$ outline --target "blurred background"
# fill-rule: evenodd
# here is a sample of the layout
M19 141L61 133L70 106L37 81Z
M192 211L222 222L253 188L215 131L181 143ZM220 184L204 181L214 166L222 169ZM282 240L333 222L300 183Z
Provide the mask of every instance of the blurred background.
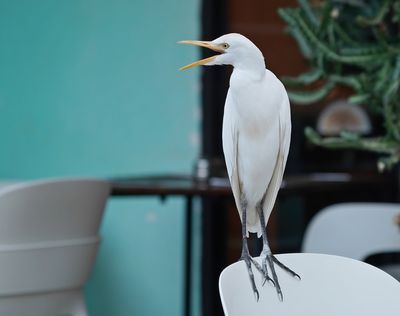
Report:
M277 13L278 7L297 6L297 1L252 1L251 5L237 0L105 1L45 1L0 2L0 142L2 149L0 157L0 176L5 179L31 179L66 176L96 176L110 178L167 174L192 175L200 158L207 162L210 176L223 176L225 172L220 138L224 103L231 68L225 67L205 67L179 73L178 68L207 54L194 48L176 45L177 40L192 39L211 40L225 33L238 32L250 38L263 51L267 66L279 77L297 75L307 70L309 65L301 53L295 40L285 30L287 25ZM160 315L182 315L184 302L185 200L181 197L125 197L110 199L103 220L101 231L103 239L91 278L85 290L90 315L103 316ZM307 125L316 128L327 106L345 101L349 93L349 88L335 87L321 100L311 105L292 103L292 143L286 170L285 183L268 226L273 252L299 252L307 224L320 209L332 204L342 202L398 202L398 168L379 174L376 154L348 149L334 151L312 145L303 134ZM190 311L192 315L222 315L217 288L218 275L224 267L240 258L241 243L239 218L232 197L195 198L192 222L192 275ZM369 134L379 134L382 130L382 121L364 109ZM254 240L253 252L260 248Z

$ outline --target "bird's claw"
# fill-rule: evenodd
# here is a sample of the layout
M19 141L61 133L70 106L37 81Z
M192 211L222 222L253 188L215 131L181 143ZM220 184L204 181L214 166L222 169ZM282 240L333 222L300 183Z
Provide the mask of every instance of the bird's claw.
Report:
M273 262L275 263L281 268L288 273L293 277L299 280L300 282L301 278L296 272L295 272L279 261L275 256L271 255L272 257Z
M268 283L274 287L275 287L275 283L268 275L264 275L263 282L262 281L262 286L264 286L266 282L267 280L268 282Z
M283 302L283 296L282 292L278 292L278 297L281 302Z
M275 264L295 278L301 281L301 277L299 275L282 263L273 255L269 252L268 252L261 254L264 256L262 260L262 268L264 276L263 286L267 280L276 288L277 294L280 301L283 301L283 296L277 275L276 274L275 268ZM268 272L268 266L270 270L272 275L272 278L269 277Z
M301 280L301 277L296 273L278 260L275 256L270 253L263 253L262 266L255 260L250 256L248 252L244 251L240 259L244 261L246 265L248 272L255 299L258 301L259 299L259 293L255 284L254 276L251 265L253 264L256 269L263 275L263 279L262 286L264 286L267 281L276 288L277 295L279 300L283 302L283 293L282 293L278 278L275 271L275 264L277 265L296 279ZM270 269L272 275L272 279L268 273L268 269Z
M274 288L275 286L275 282L269 277L267 265L267 257L265 256L262 261L262 269L261 273L262 273L264 277L263 281L262 286L264 286L267 280Z
M258 302L259 298L259 293L255 284L254 275L251 266L252 262L253 264L257 270L262 271L261 266L247 253L242 253L240 260L242 260L245 262L248 272L251 284L256 301Z
M275 288L277 292L279 300L282 301L283 301L283 296L278 279L277 275L276 274L274 265L273 256L271 253L267 253L264 259L263 260L263 266L265 266L265 272L267 275L267 265L268 265L271 271L273 281L274 281Z
M259 300L259 293L257 289L254 291L254 294L256 302L260 301Z

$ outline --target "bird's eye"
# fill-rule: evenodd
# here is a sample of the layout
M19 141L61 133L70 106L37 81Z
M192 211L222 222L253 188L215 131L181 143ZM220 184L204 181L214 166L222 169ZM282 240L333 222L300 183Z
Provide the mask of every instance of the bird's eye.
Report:
M228 43L223 43L222 45L224 49L228 49L230 47Z

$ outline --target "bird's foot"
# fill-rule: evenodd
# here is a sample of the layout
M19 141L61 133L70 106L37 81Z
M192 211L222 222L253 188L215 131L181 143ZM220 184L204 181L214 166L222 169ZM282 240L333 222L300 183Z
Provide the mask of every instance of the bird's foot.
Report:
M282 263L270 252L264 252L263 250L262 257L262 269L264 277L263 284L263 286L267 280L270 283L275 286L278 296L279 300L283 302L283 296L277 275L276 274L275 268L275 264L295 278L299 280L301 280L300 276L292 270ZM272 276L272 280L268 273L268 269L270 269Z
M248 272L250 280L251 285L253 290L256 301L260 300L259 299L259 293L255 284L254 276L251 265L252 263L260 273L264 275L263 270L259 263L252 258L249 253L247 249L243 249L240 259L244 261L246 265Z

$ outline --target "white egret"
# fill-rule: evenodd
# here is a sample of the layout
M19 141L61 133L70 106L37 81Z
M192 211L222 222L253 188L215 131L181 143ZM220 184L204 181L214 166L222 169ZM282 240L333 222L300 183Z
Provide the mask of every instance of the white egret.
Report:
M275 270L275 264L295 277L301 279L297 274L277 260L271 252L266 233L266 224L272 211L282 180L289 150L291 129L290 106L286 91L282 83L270 70L266 69L263 54L249 39L239 34L233 33L224 35L212 41L195 41L189 40L179 42L208 48L221 54L200 60L181 68L181 70L201 65L209 66L214 65L230 65L234 67L230 80L230 86L227 94L224 111L222 136L225 161L234 197L242 223L242 248L241 259L245 261L256 300L260 297L255 283L251 263L264 275L264 284L266 279L274 285L281 301L283 296ZM247 240L249 232L254 232L263 237L262 262L261 266L250 256ZM271 271L272 279L267 271Z

